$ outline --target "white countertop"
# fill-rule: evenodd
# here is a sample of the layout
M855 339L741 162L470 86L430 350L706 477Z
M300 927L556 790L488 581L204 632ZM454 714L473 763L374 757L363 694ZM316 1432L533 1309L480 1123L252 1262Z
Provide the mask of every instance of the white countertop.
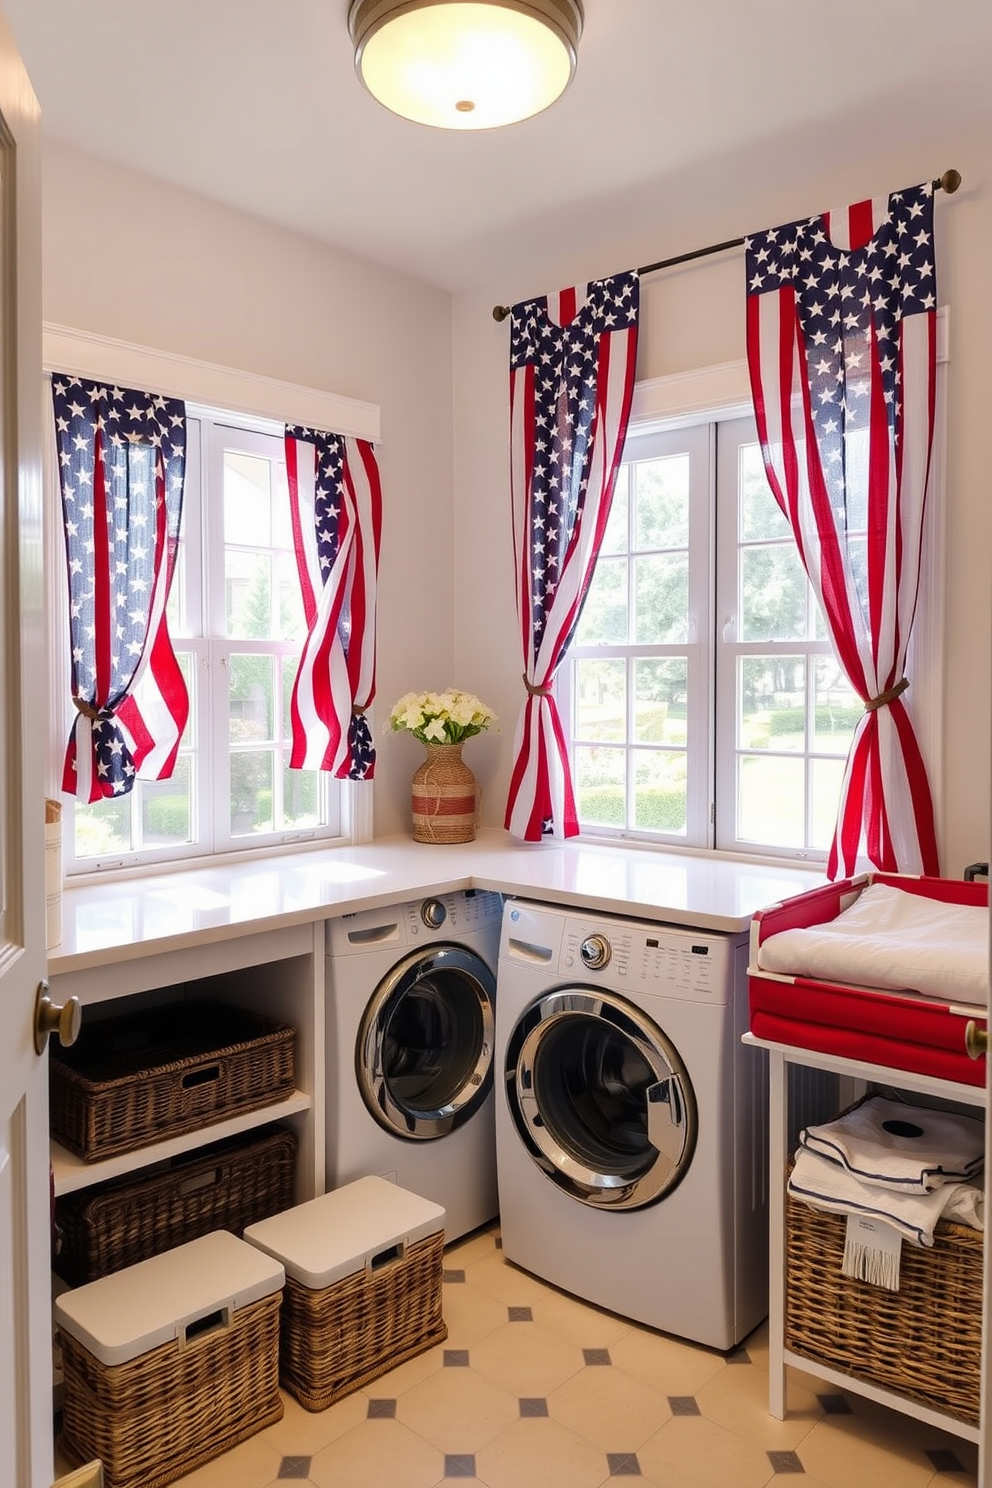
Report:
M593 910L729 932L745 931L755 911L824 883L824 873L785 864L777 866L726 856L582 844L522 844L499 830L483 830L472 843L457 845L420 844L404 837L381 839L363 846L314 850L67 888L62 895L63 940L49 955L50 975L319 920L365 908L473 886Z

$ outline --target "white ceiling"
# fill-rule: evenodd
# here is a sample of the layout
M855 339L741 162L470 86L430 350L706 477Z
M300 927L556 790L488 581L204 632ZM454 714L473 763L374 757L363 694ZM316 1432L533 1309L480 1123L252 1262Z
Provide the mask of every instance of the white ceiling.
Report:
M568 93L545 115L507 129L476 134L436 131L395 118L372 101L355 78L346 21L349 0L0 0L40 97L45 134L455 291L490 281L562 238L589 251L646 219L663 222L675 201L695 207L756 180L791 180L917 139L930 139L992 118L992 2L984 0L588 0L577 75ZM956 163L921 158L920 178Z

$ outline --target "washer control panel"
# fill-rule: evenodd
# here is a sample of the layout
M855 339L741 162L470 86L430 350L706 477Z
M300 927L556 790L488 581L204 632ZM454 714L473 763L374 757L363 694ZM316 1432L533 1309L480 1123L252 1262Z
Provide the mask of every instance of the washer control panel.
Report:
M409 940L414 942L443 930L445 936L455 936L499 921L502 915L503 897L498 892L466 890L444 895L433 896L420 901L408 903L403 910Z
M566 923L559 959L559 971L568 974L605 972L607 982L669 996L719 1001L724 997L728 949L723 937L672 928L571 920Z

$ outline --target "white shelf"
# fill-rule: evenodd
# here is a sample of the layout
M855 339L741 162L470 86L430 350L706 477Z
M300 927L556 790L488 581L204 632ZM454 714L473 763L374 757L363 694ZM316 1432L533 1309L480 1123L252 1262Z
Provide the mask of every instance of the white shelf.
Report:
M861 1395L979 1445L979 1482L983 1484L982 1469L983 1430L887 1389L871 1385L833 1367L794 1353L785 1347L785 1181L771 1181L769 1195L769 1414L782 1421L787 1417L786 1366L790 1366L816 1378ZM986 1105L986 1087L967 1085L765 1040L748 1033L742 1037L746 1044L769 1051L769 1174L784 1174L788 1160L789 1094L787 1067L790 1063L864 1081L881 1083L982 1108Z
M903 1413L910 1413L917 1419L968 1441L979 1443L981 1439L981 1428L961 1421L915 1400L911 1401L894 1391L870 1384L842 1371L795 1353L787 1348L783 1350L783 1363L844 1390L855 1393Z
M96 1162L86 1162L57 1143L51 1143L51 1158L56 1196L65 1195L152 1165L175 1156L310 1109L311 1099L306 1093L298 1091L291 1096L277 1103L239 1114L224 1121Z

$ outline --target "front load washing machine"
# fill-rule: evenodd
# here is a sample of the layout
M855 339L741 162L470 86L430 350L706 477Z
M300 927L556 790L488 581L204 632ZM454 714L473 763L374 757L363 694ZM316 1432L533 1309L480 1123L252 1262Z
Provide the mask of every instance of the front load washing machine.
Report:
M452 1239L490 1221L497 1212L493 1084L496 980L502 896L497 893L468 890L331 919L327 934L327 1187L338 1187L363 1175L381 1175L445 1208L445 1238Z
M509 900L505 904L498 968L496 1131L500 1222L505 1257L586 1301L681 1337L726 1351L752 1330L767 1312L767 1062L764 1054L740 1044L747 1025L746 986L747 938Z

